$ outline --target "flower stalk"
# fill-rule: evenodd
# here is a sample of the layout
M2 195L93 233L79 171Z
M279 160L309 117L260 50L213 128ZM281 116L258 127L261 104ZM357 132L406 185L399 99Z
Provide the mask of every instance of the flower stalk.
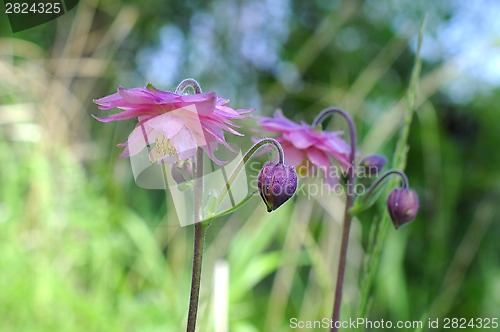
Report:
M194 332L196 328L196 324L198 308L203 258L203 253L206 227L204 223L200 222L201 199L203 194L203 150L198 148L196 159L195 188L194 191L194 239L192 273L190 299L186 332Z
M400 177L402 182L402 188L407 190L408 186L408 179L405 173L401 171L395 169L391 169L387 171L374 182L368 190L364 196L365 200L373 193L376 189L388 176L392 175L396 175Z
M126 89L120 86L116 93L94 100L100 110L106 111L117 108L121 112L101 117L92 115L98 121L107 122L137 119L138 121L127 141L118 145L124 148L121 157L134 157L146 149L151 163L161 164L166 188L167 175L165 165L169 164L173 165L171 172L173 180L180 185L194 180L193 197L193 209L194 237L191 288L186 332L195 332L197 319L203 260L203 252L206 230L213 218L233 211L240 207L251 195L238 204L221 213L208 213L208 219L204 220L203 192L204 154L220 167L226 163L218 159L214 154L220 144L230 151L235 152L225 139L224 133L228 132L234 135L244 136L233 128L237 126L231 120L247 118L253 109L233 109L227 105L229 101L213 92L202 93L202 89L196 80L189 78L182 81L173 92L163 91L149 84L144 88L132 88ZM213 197L213 201L205 202L207 208L212 207L211 203L217 203L215 210L219 208L225 196L248 160L262 146L271 144L278 150L280 170L284 165L284 154L280 143L273 139L265 139L253 146L245 155L224 185L219 195ZM292 174L285 187L288 189L292 188L294 177L296 182L296 175L293 167L287 167L288 174ZM279 203L283 204L288 199L281 195Z
M203 151L201 148L197 148L195 160L195 180L194 195L193 199L194 203L194 234L193 255L192 274L188 318L186 330L188 332L195 332L196 327L201 279L203 260L203 253L204 247L206 226L200 222L201 216L201 202L203 195ZM176 94L182 94L186 89L190 87L194 89L195 93L202 93L201 88L196 80L188 78L182 81L177 87L175 91Z
M228 180L218 196L217 205L216 203L217 209L221 205L231 186L234 182L242 170L245 165L256 152L261 148L267 145L271 145L277 150L279 163L282 164L284 163L284 154L283 149L280 143L276 140L272 138L264 138L253 145L245 154L229 177Z
M332 313L332 323L331 331L337 332L341 306L347 254L350 230L353 216L357 212L354 208L354 201L355 197L354 188L356 164L356 129L352 119L346 112L338 108L328 108L320 113L314 120L312 125L316 127L322 123L329 116L335 114L342 116L347 123L349 129L350 143L349 166L346 173L346 184L347 190L341 243L336 282L333 308ZM418 197L416 193L408 188L408 180L405 174L398 170L392 169L385 173L376 180L363 197L365 201L386 178L391 175L398 175L402 180L402 187L394 189L388 199L387 204L393 223L396 229L415 218L415 216L418 211ZM365 158L360 162L362 167L368 167L368 174L373 175L381 169L385 163L385 158L377 155L373 155Z
M353 122L350 116L344 111L338 108L328 108L323 111L317 116L313 122L313 126L319 126L328 116L336 114L342 116L347 123L349 128L350 142L350 153L349 158L350 164L347 170L346 177L346 181L347 191L342 234L340 255L339 259L336 282L332 319L333 322L331 331L338 331L336 322L338 322L340 317L340 307L342 299L343 287L343 282L345 274L346 261L349 237L352 220L352 218L349 212L354 202L354 177L356 149L356 130Z
M196 323L199 299L199 293L200 289L204 242L206 230L215 216L205 220L201 220L201 200L203 189L202 179L203 173L203 151L199 149L197 155L195 176L194 207L195 211L194 218L194 226L195 230L194 237L193 263L191 289L187 328L186 332L194 332L196 327ZM266 138L256 143L247 151L234 170L228 179L225 185L218 196L216 206L219 207L230 188L248 160L261 148L267 145L272 145L278 152L278 159L280 164L284 164L284 155L283 150L279 142L271 138Z
M201 94L202 92L200 84L194 79L190 78L185 79L179 83L175 90L176 95L177 94L183 94L187 88L193 88L195 94Z

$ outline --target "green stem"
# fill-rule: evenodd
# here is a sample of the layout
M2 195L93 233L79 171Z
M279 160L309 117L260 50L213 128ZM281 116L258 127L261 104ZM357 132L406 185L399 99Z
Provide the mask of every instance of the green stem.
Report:
M376 188L377 187L389 176L394 174L400 176L402 181L402 186L404 189L408 188L408 184L409 182L407 177L405 173L399 170L393 169L387 171L381 176L372 184L368 190L365 195L365 200L367 199L369 195L371 195Z
M198 308L201 279L204 243L206 226L200 222L200 218L201 202L203 194L203 150L198 147L196 158L196 164L194 198L194 245L193 256L192 277L190 299L187 328L186 329L187 332L195 332Z
M205 238L206 226L201 222L201 209L203 194L203 150L199 147L196 153L195 168L195 185L193 194L194 216L194 244L193 253L192 276L187 328L186 329L187 332L195 332L199 302L199 297L201 280L203 256L203 251ZM188 78L182 81L175 90L176 95L184 93L187 88L191 87L196 94L203 93L199 84L195 79Z

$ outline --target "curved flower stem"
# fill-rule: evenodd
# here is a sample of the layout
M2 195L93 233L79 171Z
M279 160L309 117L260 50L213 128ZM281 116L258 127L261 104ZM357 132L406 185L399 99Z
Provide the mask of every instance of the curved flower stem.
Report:
M334 305L332 313L332 323L331 331L338 331L337 323L340 317L340 307L342 298L343 286L349 237L351 224L352 220L349 212L354 202L354 176L356 147L356 132L354 124L350 116L344 111L338 108L328 108L323 111L317 116L313 122L313 127L321 124L329 115L338 114L342 116L348 124L350 137L350 164L346 175L347 187L347 191L344 215L343 227L339 261L338 266L335 292L334 301Z
M389 176L392 175L397 175L401 177L402 181L402 187L405 189L409 188L408 187L408 179L406 175L406 174L399 170L395 169L391 169L387 171L376 180L370 187L364 196L366 200L367 199L369 195L373 193L377 186L379 186L382 182L384 180Z
M196 327L197 313L198 309L199 295L201 279L203 252L206 226L200 222L200 218L201 202L203 194L203 150L198 147L196 158L195 186L194 193L194 245L193 256L192 277L190 299L187 328L186 329L187 332L194 332Z
M191 78L187 78L180 82L175 91L176 94L182 94L186 89L190 87L193 88L196 94L203 93L199 84L196 80Z
M224 198L229 191L231 186L245 165L252 156L255 153L263 146L271 144L277 149L278 153L279 163L284 163L284 153L281 144L276 140L272 138L264 138L258 142L253 145L245 154L233 171L227 181L225 185L218 196L216 205L218 209L222 203Z
M192 278L189 311L188 315L187 332L195 332L201 279L204 240L206 229L209 226L211 219L201 222L200 213L200 206L203 189L203 152L201 148L198 148L196 160L196 165L194 199L194 228L195 226ZM284 155L283 150L279 142L271 138L266 138L253 145L247 152L238 164L226 183L218 197L217 206L221 204L230 187L247 162L256 151L265 145L272 144L278 151L280 163L284 163Z
M344 118L347 123L349 128L350 142L350 149L351 147L350 155L350 159L351 167L354 168L355 157L356 153L356 129L352 120L350 116L346 112L339 108L331 107L333 108L328 108L322 111L314 120L312 124L313 127L320 125L328 116L335 114L339 114ZM355 169L351 169L353 175L354 170Z
M189 305L188 320L186 330L188 332L195 332L196 326L201 279L203 256L203 252L205 237L206 226L201 221L201 203L203 195L203 150L199 147L196 153L195 168L195 186L193 195L194 215L194 237L193 260L190 299ZM188 78L179 83L175 91L176 94L182 94L187 88L191 87L196 94L202 93L201 87L197 81L191 78Z

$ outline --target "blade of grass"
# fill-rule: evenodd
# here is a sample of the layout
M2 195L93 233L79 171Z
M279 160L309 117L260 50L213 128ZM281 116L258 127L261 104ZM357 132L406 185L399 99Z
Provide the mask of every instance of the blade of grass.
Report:
M425 22L425 18L419 30L415 62L412 72L409 88L407 94L407 107L404 113L404 121L396 147L393 158L393 168L404 170L406 165L408 148L407 144L410 128L415 110L415 104L418 92L419 82L421 70L421 62L420 53L422 42L423 29ZM375 236L373 242L368 244L367 254L368 262L365 266L361 284L361 301L358 312L358 317L367 317L368 309L368 303L374 278L378 267L383 246L391 221L384 202L382 203L383 216L379 222L378 231ZM387 190L387 192L395 186L397 180L393 180Z

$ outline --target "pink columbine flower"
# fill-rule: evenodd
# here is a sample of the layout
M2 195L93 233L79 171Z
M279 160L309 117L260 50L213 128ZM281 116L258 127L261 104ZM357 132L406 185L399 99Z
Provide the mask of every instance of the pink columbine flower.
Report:
M259 124L264 131L279 134L274 138L280 142L284 150L287 164L297 167L299 174L315 165L323 174L327 184L333 185L337 181L339 173L332 171L331 167L332 163L330 158L334 157L345 171L350 165L349 159L350 147L340 136L341 132L334 132L324 131L302 122L296 123L285 117L282 112L279 110L275 112L274 117L264 117L260 119Z
M235 110L227 106L228 101L212 92L184 95L163 91L155 88L150 84L145 88L136 88L126 89L120 86L117 93L95 100L99 109L104 110L119 108L121 112L105 117L93 117L102 122L126 120L135 118L139 121L126 142L118 145L125 148L120 157L126 157L136 155L147 147L151 161L161 163L172 163L188 159L194 156L197 148L201 147L212 160L219 165L225 164L214 155L219 143L223 145L229 150L235 152L225 140L224 131L240 136L244 136L231 127L238 127L230 120L246 118L248 113L253 110L240 109Z

